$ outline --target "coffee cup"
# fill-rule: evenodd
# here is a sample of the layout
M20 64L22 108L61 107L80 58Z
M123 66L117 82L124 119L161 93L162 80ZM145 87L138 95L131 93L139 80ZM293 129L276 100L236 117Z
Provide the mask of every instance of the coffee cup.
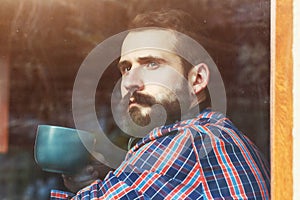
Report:
M95 135L89 132L70 128L57 126L47 125L38 125L37 133L35 141L34 156L37 163L44 171L67 174L75 173L87 165L91 158L91 154L86 147L93 149L96 140Z

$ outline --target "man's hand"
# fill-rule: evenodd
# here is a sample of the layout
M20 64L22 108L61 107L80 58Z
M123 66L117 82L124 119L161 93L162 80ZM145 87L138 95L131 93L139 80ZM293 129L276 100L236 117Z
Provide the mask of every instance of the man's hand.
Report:
M95 161L92 162L75 174L69 175L66 174L62 174L64 184L70 191L75 192L87 186L93 182L97 179L103 179L106 175L111 169L105 165L99 162Z

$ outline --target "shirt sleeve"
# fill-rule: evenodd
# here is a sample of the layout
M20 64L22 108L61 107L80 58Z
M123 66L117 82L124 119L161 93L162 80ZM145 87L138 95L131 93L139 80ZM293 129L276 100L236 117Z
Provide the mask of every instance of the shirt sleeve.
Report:
M97 180L89 186L79 191L72 199L80 199L85 200L90 199L94 200L99 198L104 199L126 199L130 200L135 199L164 199L172 197L178 199L194 199L202 196L202 186L199 171L199 166L196 161L191 145L190 138L182 134L174 134L166 137L156 138L157 140L149 141L141 145L134 151L128 154L125 161L114 171L109 173L103 181ZM67 199L71 197L64 193L60 193L56 191L52 193L52 199Z
M51 190L50 199L51 200L66 200L70 199L75 195L72 193L63 191L57 190Z
M129 200L136 199L164 199L169 195L174 196L174 194L181 196L187 197L184 191L190 189L190 185L180 182L179 180L170 178L170 177L146 170L141 171L136 167L129 169L127 164L126 170L122 172L117 176L114 172L110 172L104 181L98 180L93 183L89 186L81 190L73 197L69 194L64 192L58 191L52 191L51 196L51 200L62 200L71 199L75 200L79 199L84 200L95 200L100 198L103 199L125 199ZM195 188L197 191L201 191L201 185L199 185L199 189ZM201 194L197 194L197 198L201 196ZM127 170L131 170L131 172L127 172Z

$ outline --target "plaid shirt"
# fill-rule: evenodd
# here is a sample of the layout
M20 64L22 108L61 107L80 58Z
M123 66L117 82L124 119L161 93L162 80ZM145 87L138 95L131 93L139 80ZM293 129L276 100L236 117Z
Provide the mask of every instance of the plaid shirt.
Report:
M207 109L202 112L196 118L179 122L175 124L156 128L134 146L128 153L125 160L114 172L110 172L103 181L97 180L89 186L79 191L72 199L126 199L130 200L135 199L269 199L270 182L269 177L269 170L268 166L257 149L251 141L238 131L236 127L226 118L221 114ZM51 200L60 199L66 199L71 198L68 193L55 190L51 190Z

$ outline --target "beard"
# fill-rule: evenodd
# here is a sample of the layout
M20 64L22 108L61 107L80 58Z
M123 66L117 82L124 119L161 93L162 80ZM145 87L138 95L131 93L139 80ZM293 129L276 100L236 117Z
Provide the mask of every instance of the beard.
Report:
M136 91L132 93L128 92L124 97L113 96L120 100L114 101L118 104L112 104L113 114L117 123L119 127L123 132L135 137L143 137L155 128L158 127L169 124L171 124L181 119L185 114L190 112L191 101L193 97L189 92L188 86L185 87L182 83L178 83L180 84L173 90L166 88L159 88L155 94L149 94L142 91ZM152 89L147 89L150 91Z
M181 115L181 111L180 104L178 100L174 94L164 94L161 101L153 96L135 91L130 98L129 107L128 112L132 120L138 125L144 127L150 124L153 119L156 122L154 126L164 125L163 122L166 124L174 123L175 121L180 120ZM155 108L155 106L159 105L159 107L155 109ZM166 114L166 119L164 118Z

